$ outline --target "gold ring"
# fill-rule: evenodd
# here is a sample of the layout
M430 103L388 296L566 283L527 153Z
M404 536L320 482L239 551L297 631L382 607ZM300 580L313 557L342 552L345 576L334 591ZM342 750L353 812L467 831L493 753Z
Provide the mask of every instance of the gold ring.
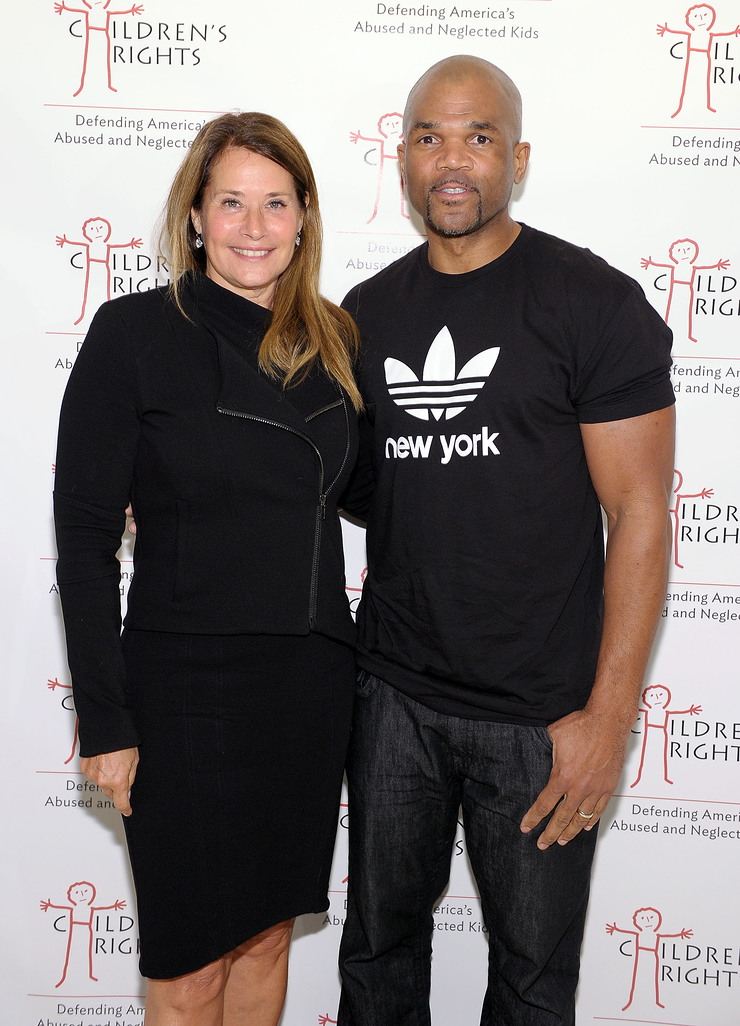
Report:
M594 816L594 811L589 814L584 813L581 809L578 809L577 812L579 816L587 820L591 820Z

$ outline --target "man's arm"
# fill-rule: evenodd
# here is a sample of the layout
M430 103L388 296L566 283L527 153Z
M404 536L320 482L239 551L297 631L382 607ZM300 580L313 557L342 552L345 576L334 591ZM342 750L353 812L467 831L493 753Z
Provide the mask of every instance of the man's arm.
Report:
M604 583L604 623L594 686L586 706L551 724L549 730L553 743L553 767L549 781L523 819L520 827L526 834L557 807L537 843L541 849L571 840L580 830L593 828L604 810L621 774L630 730L637 715L642 682L657 625L664 604L671 545L669 502L672 487L675 423L674 407L616 422L580 425L591 479L607 518L608 532Z

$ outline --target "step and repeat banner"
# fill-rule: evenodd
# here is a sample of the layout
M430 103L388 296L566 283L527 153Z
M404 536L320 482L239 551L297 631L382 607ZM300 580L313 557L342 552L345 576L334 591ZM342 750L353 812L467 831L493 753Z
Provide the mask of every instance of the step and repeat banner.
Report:
M2 725L3 902L0 1019L13 1026L142 1026L145 994L137 970L137 916L118 817L102 794L79 774L75 712L62 637L51 515L56 426L61 395L94 311L106 299L168 283L170 270L157 251L157 221L174 171L203 122L225 110L263 110L282 118L305 144L317 173L325 221L324 292L338 302L350 287L422 242L422 225L403 197L396 151L407 90L426 67L450 53L473 53L499 64L518 82L524 98L524 136L533 145L529 175L512 203L515 218L593 249L639 281L651 302L673 329L679 426L672 510L675 539L662 623L620 787L602 822L583 957L577 1022L736 1026L740 1021L740 687L740 459L740 2L688 5L680 0L511 0L507 3L382 3L377 0L275 0L266 6L231 0L143 0L36 0L3 11L4 214L3 286L6 315L2 383L3 532L2 625L7 700ZM435 1024L477 1023L485 978L486 938L461 826L456 840L449 887L435 911L433 1011ZM338 994L336 952L345 910L347 805L342 806L329 911L298 922L284 1026L335 1023ZM347 524L347 596L356 606L364 577L363 531ZM121 602L133 574L130 538L121 547Z

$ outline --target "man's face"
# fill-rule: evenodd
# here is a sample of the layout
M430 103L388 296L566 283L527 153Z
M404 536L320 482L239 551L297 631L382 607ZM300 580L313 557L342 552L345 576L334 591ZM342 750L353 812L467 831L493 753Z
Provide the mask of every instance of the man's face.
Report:
M507 211L513 185L524 179L530 146L516 141L513 113L505 92L487 76L472 72L463 78L451 81L441 74L418 89L411 103L407 138L399 147L399 157L403 163L410 204L422 215L430 231L447 238L466 236L495 229L497 222Z

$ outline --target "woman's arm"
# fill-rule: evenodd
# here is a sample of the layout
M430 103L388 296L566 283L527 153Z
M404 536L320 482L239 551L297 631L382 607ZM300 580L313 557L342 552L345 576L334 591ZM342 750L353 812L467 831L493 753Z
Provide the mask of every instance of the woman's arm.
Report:
M140 420L137 372L124 322L115 304L105 304L96 315L70 375L61 410L56 466L54 501L58 556L57 575L59 584L76 709L80 720L80 750L83 758L135 747L139 739L126 699L126 676L121 647L120 566L117 557L125 524L124 508L129 503Z

